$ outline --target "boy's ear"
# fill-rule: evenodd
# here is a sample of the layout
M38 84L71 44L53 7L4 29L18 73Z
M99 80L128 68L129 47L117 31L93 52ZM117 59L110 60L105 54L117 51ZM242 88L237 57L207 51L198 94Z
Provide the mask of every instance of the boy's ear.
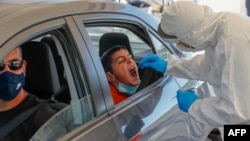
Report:
M114 75L109 72L107 72L105 73L107 78L108 82L113 83L117 80L116 79Z

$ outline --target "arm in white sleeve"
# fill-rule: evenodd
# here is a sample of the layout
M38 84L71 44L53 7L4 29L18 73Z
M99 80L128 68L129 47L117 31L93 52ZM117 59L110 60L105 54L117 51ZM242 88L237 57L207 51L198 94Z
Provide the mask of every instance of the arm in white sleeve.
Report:
M219 57L216 65L223 66L221 71L221 76L218 80L218 82L214 81L211 85L214 87L217 97L211 97L197 100L193 103L189 109L188 113L195 119L200 122L210 125L214 127L222 126L226 124L249 124L250 118L250 109L249 111L250 103L250 86L249 88L250 80L249 73L250 67L250 63L247 61L250 60L250 50L245 48L249 46L248 41L244 41L237 39L238 40L233 40L228 43L224 48L220 46L221 52L223 51L225 55L223 57ZM222 56L221 53L216 56ZM219 62L224 59L223 63Z
M202 54L198 55L194 56L196 57L190 58L180 59L178 58L174 55L169 56L168 61L168 65L166 70L166 74L171 75L178 77L185 78L189 79L200 80L204 81L205 78L204 77L205 68L204 67L205 63L203 63L204 57L204 55Z

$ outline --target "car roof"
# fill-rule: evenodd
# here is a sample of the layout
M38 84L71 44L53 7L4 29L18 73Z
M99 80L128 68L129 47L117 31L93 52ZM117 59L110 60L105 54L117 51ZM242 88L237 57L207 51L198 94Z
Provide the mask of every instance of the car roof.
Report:
M0 45L5 39L5 38L9 37L22 29L31 25L36 24L42 21L46 20L74 14L86 12L92 10L90 11L107 10L112 10L115 4L111 3L96 2L82 1L75 1L69 2L44 2L22 3L0 3L0 32L5 34L0 34Z
M77 1L73 1L51 2L38 2L28 3L30 2L24 3L0 3L0 33L1 31L0 38L0 46L10 38L17 33L26 28L32 25L37 24L40 22L47 20L64 16L83 13L90 12L108 12L112 11L112 13L117 12L124 13L129 14L127 13L132 13L136 11L141 16L142 12L134 7L120 3L114 2L89 1L84 1L81 0Z

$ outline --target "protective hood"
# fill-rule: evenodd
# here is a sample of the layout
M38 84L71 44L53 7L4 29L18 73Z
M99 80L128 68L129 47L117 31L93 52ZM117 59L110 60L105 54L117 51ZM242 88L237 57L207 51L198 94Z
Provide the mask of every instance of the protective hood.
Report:
M168 64L166 74L183 78L207 82L212 87L212 91L204 93L211 94L212 95L198 100L193 103L188 110L188 114L198 122L214 127L221 127L227 124L250 124L250 109L245 107L250 107L249 99L250 99L249 91L250 77L248 77L250 69L250 64L248 63L250 51L250 18L244 15L238 13L226 12L220 12L216 13L211 11L208 7L199 5L191 2L176 2L169 6L162 17L161 25L160 26L165 34L178 37L179 41L190 45L199 49L204 49L204 54L198 54L190 58L182 58L178 60L178 58L168 57ZM211 96L214 94L217 96Z
M162 32L168 35L175 36L179 38L177 40L184 43L192 46L195 47L194 51L200 51L210 46L214 46L215 42L216 42L214 39L216 34L214 29L216 28L216 22L212 20L216 20L216 15L210 8L206 6L200 5L194 2L182 1L177 1L179 2L175 2L167 7L162 16L159 28L161 28ZM160 35L164 38L162 34Z

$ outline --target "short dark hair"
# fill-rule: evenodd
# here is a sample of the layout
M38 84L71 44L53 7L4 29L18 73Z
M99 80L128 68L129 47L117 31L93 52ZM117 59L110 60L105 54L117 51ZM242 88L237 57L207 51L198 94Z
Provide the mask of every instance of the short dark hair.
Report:
M101 59L102 64L105 71L106 72L110 71L111 73L112 71L111 65L112 61L112 57L111 59L112 54L113 54L118 51L122 49L128 50L127 49L125 46L119 45L115 45L111 47L106 51L102 54Z

